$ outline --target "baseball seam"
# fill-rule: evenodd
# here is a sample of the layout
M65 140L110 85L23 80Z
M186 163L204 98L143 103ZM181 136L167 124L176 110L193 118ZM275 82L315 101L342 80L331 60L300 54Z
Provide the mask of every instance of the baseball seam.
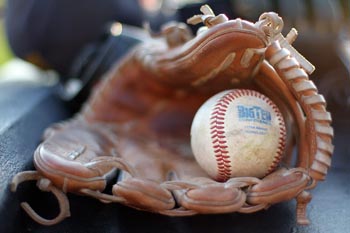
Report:
M286 132L283 118L277 107L271 100L267 98L263 95L257 92L250 90L241 89L228 92L218 100L213 109L211 113L210 122L210 132L214 154L215 158L217 162L217 166L218 174L216 178L219 181L225 181L229 179L232 173L231 162L228 149L227 140L225 134L225 116L228 108L231 102L242 95L247 96L254 96L263 99L275 112L279 122L279 134L278 147L275 154L274 158L266 174L266 175L273 171L277 166L283 154L285 143Z

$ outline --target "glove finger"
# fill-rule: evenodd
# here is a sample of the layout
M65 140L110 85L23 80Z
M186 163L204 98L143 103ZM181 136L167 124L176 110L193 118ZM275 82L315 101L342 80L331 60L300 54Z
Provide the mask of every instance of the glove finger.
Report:
M93 165L95 160L101 158L107 158L111 157L113 147L113 143L108 135L97 127L93 125L84 124L82 119L74 119L74 120L61 124L59 128L48 130L45 135L46 139L39 145L34 154L34 164L40 174L47 178L57 187L61 189L65 192L78 192L82 189L88 189L102 191L106 185L106 177L113 174L115 170L112 166Z
M310 177L305 173L307 172L296 168L288 170L286 169L280 169L272 174L264 178L260 183L255 185L249 192L247 200L248 204L257 205L263 203L273 204L288 200L294 198L303 191L310 181Z

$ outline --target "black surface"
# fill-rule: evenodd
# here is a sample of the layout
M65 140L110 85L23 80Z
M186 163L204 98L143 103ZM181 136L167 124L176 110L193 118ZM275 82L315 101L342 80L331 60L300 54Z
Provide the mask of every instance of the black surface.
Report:
M32 158L33 151L39 142L44 129L51 123L68 117L69 113L63 103L57 99L53 93L53 88L44 87L31 83L10 83L10 84L0 84L0 232L24 232L25 227L21 222L21 217L22 212L18 204L18 196L11 193L9 189L9 182L16 173L24 170L33 169Z

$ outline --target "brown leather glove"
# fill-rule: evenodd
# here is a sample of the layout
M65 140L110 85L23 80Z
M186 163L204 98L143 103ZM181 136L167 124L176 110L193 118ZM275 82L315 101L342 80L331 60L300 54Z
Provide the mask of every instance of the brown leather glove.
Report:
M190 24L202 22L206 25L193 39L183 24L169 26L163 30L163 38L146 41L129 53L98 86L80 113L68 121L57 124L46 130L43 141L34 153L34 163L37 171L19 173L13 180L13 191L23 180L38 180L39 189L53 192L59 200L61 212L55 219L49 220L40 217L25 203L21 203L25 210L34 220L47 225L55 224L69 215L69 205L65 193L71 192L96 198L104 202L118 202L135 208L167 215L186 216L184 215L236 212L250 213L264 209L275 203L297 198L297 218L299 224L307 224L306 205L312 198L306 190L313 188L319 180L324 180L331 162L333 132L330 124L332 119L325 108L326 102L307 75L314 69L290 44L295 38L294 30L285 38L280 34L284 23L275 13L264 13L256 24L241 19L229 20L223 15L215 16L206 5L200 9L205 14L195 16L189 20ZM283 160L278 169L262 179L251 177L239 177L220 182L211 179L196 163L190 148L190 127L195 113L204 101L219 91L234 88L254 89L266 95L275 102L283 114L287 127L287 144ZM113 187L112 196L103 192L110 177L116 177L116 171L119 177ZM294 160L292 150L296 146L298 151Z

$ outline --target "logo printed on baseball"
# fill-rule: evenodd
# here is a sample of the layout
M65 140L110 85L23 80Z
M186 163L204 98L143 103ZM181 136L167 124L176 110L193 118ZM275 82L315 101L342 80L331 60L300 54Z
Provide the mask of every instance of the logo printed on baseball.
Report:
M256 91L243 89L233 89L216 94L204 103L197 112L192 123L191 132L191 145L194 156L199 164L210 176L219 181L225 181L232 177L251 176L261 178L274 170L280 161L285 148L286 132L285 124L281 113L275 104L266 96Z

